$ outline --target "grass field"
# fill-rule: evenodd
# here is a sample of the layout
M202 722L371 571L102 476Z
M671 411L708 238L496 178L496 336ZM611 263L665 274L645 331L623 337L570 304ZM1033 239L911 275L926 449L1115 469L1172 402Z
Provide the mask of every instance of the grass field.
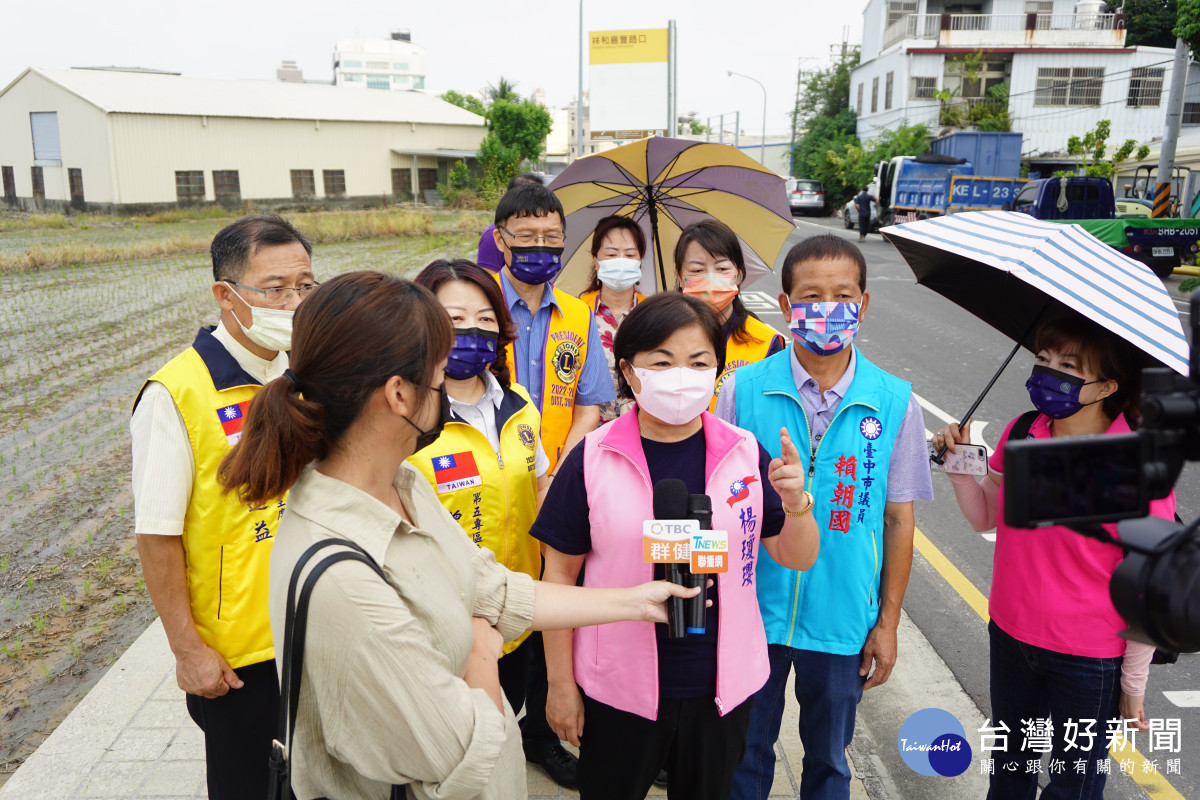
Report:
M67 218L66 224L18 225L0 216L0 256L18 257L37 248L87 254L87 248L104 248L105 257L81 264L78 259L0 269L0 499L5 513L0 516L0 784L53 729L155 615L142 581L133 532L128 423L133 401L144 380L173 355L189 345L199 326L216 323L218 309L211 295L211 265L203 248L228 219L169 220L164 222ZM372 269L410 277L435 257L474 257L478 234L488 224L486 215L453 214L402 221L383 212L299 215L294 220L317 241L313 262L319 281L349 270ZM181 238L201 245L147 256L142 248Z

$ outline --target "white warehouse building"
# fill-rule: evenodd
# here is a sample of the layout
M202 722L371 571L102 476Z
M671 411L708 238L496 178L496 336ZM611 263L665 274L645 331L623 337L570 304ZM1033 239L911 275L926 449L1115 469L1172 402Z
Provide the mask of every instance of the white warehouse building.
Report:
M1106 13L1100 0L992 0L870 0L864 10L864 29L860 65L852 71L850 103L858 116L858 137L867 141L898 125L924 123L935 131L943 127L970 125L968 108L994 102L989 91L1002 84L1006 86L1013 130L1023 133L1023 155L1036 159L1065 155L1068 137L1085 133L1105 118L1113 123L1110 144L1132 139L1144 144L1162 136L1168 88L1171 80L1173 49L1125 45L1125 15ZM1185 100L1185 124L1200 121L1200 84L1189 85Z
M456 160L472 161L486 130L483 118L422 92L360 92L327 85L196 78L146 70L29 68L0 91L0 165L5 205L31 209L72 207L90 210L139 210L185 203L340 204L388 202L418 198L444 181Z

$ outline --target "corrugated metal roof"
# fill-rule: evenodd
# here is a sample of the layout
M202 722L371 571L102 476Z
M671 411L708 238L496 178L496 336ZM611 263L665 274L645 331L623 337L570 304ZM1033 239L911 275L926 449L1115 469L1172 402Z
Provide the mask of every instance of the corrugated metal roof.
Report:
M447 158L457 158L461 159L470 158L475 158L478 151L455 149L407 149L393 148L392 152L398 155L421 156L425 156Z
M9 86L19 81L32 70L107 112L168 115L388 122L483 126L483 118L434 96L418 92L389 91L258 80L233 80L187 77L174 75L85 69L55 69L31 68Z

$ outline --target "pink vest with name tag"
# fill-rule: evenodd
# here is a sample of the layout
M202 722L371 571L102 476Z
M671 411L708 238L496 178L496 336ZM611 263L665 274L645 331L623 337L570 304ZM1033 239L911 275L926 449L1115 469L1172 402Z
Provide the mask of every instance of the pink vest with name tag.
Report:
M715 576L719 593L716 686L715 701L721 716L733 710L764 685L769 673L766 638L753 583L763 511L757 443L751 434L704 412L702 418L706 444L705 485L713 506L713 529L728 532L728 572ZM643 561L643 521L653 518L653 489L641 442L636 408L585 437L584 468L590 515L592 550L586 555L585 586L626 587L653 580L653 565ZM653 720L657 718L659 695L656 633L653 622L620 622L574 630L573 664L576 681L588 696L606 705Z

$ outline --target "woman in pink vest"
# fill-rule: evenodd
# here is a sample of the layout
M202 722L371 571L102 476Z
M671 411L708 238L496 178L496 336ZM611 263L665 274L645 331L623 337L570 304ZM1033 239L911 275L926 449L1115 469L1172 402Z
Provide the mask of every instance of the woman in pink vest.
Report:
M643 521L654 519L655 485L666 479L682 480L691 494L708 494L713 510L712 529L726 533L724 558L709 561L727 570L715 573L703 628L672 639L666 625L632 623L563 631L545 636L549 686L547 718L560 737L580 747L578 778L582 800L642 800L662 767L670 773L668 797L701 800L727 798L743 750L752 697L768 676L766 640L753 585L760 541L771 558L792 569L808 569L818 556L819 536L799 457L785 430L780 432L783 458L772 460L749 432L723 422L706 411L724 358L725 340L717 318L703 301L677 293L661 293L638 304L618 329L614 345L621 394L637 399L632 411L592 432L563 459L531 534L546 544L544 581L575 584L582 568L586 587L626 587L664 574L664 565L645 561Z
M1008 749L987 754L995 759L988 798L1035 798L1039 775L1024 768L1049 748L1052 761L1067 765L1063 770L1052 770L1041 798L1102 799L1107 773L1109 719L1123 718L1126 730L1148 731L1143 704L1153 646L1120 638L1125 626L1108 593L1111 576L1122 559L1121 548L1083 536L1062 526L1020 530L1004 521L1003 449L1015 426L1024 421L1026 439L1126 434L1140 422L1140 358L1132 345L1080 316L1046 322L1036 334L1037 359L1026 385L1037 414L1031 421L1018 418L1007 426L989 462L990 473L977 481L969 475L949 475L960 510L976 531L997 530L989 608L991 726L1008 726ZM970 428L950 424L933 437L936 446L970 442ZM1170 520L1175 516L1175 494L1150 502L1150 513ZM1029 723L1042 731L1040 744L1037 733L1024 735Z

